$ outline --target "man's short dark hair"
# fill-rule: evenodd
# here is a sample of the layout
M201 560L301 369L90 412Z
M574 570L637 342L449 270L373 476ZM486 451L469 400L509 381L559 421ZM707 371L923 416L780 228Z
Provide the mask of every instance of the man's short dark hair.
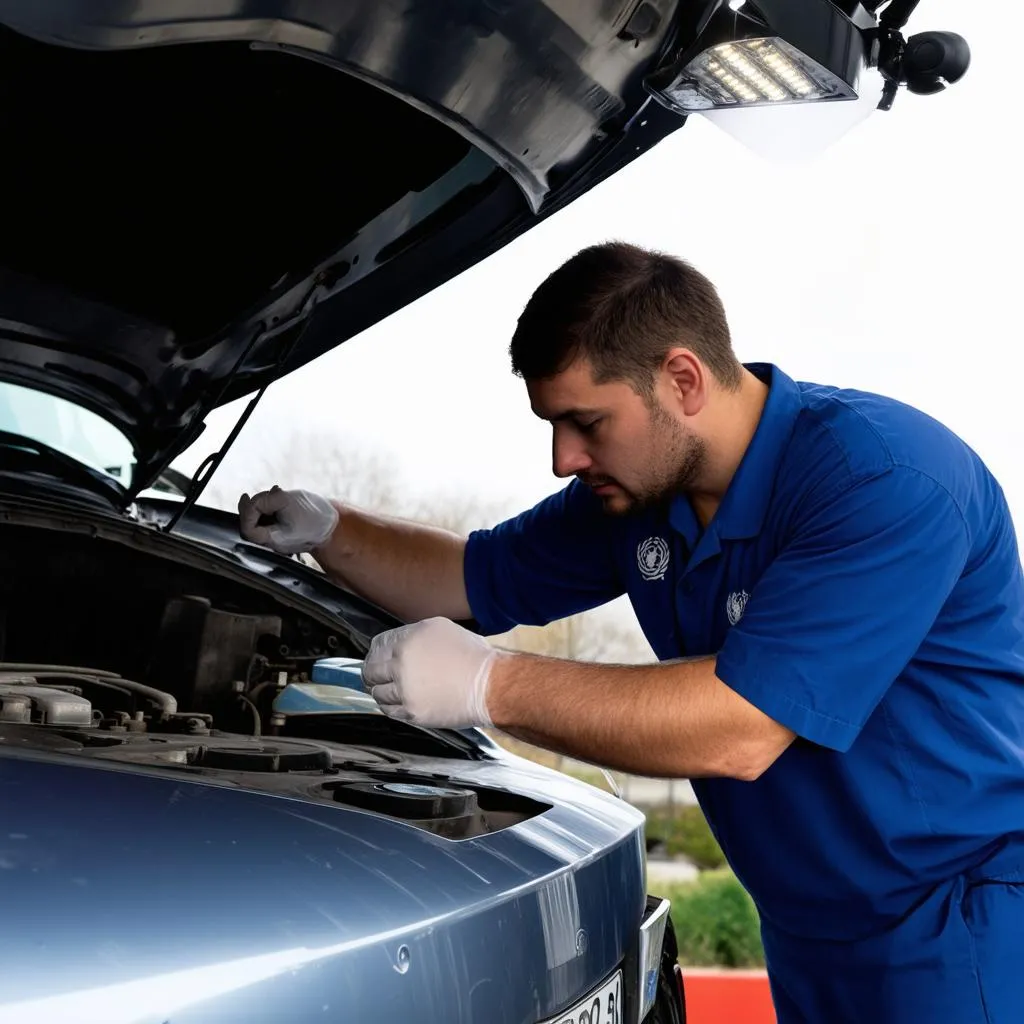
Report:
M590 361L596 381L627 380L645 397L652 393L655 374L669 348L682 345L694 353L723 387L735 389L741 380L741 366L734 354L724 308L713 284L689 264L673 256L616 241L585 248L553 272L534 292L520 317L510 345L513 371L527 380L544 380L556 375L581 356Z

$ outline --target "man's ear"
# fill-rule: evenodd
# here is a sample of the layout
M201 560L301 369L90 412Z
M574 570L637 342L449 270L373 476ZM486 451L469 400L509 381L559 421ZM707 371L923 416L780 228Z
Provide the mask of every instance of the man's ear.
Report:
M671 399L686 417L697 415L706 405L710 383L707 369L691 350L676 346L667 352L662 362L663 377L670 391Z

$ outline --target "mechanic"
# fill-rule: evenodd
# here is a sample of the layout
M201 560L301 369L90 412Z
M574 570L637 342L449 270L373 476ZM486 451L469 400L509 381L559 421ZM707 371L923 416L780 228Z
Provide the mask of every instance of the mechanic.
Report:
M239 501L242 536L284 553L309 551L335 580L412 624L376 636L364 665L364 682L387 714L436 727L491 726L573 757L645 776L688 777L732 868L757 903L778 1021L972 1024L1024 1021L1024 588L1014 529L1002 491L979 457L949 430L916 409L878 395L795 382L773 365L738 363L719 296L707 278L674 257L615 242L584 249L542 282L521 315L510 346L514 371L524 378L534 413L553 425L553 472L573 482L513 520L462 538L443 530L371 514L309 491L273 489ZM626 593L660 665L608 666L501 651L459 621L493 637L519 624L542 624L604 603ZM964 358L964 387L974 389L981 368Z

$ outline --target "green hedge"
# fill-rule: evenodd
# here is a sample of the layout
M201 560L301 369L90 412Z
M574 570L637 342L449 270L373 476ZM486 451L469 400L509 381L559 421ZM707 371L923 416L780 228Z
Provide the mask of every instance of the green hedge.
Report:
M670 856L684 855L702 870L718 869L727 865L724 856L699 807L695 805L683 805L671 808L665 807L654 808L648 811L646 831L647 837L664 843Z
M682 964L693 966L755 967L764 965L758 914L751 898L728 868L704 872L693 882L650 884L651 893L672 900L671 914L679 946L679 959Z

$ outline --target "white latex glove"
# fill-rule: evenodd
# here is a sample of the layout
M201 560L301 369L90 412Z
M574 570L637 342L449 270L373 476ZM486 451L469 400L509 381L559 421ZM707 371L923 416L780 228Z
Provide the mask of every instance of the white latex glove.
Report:
M491 668L500 653L481 637L444 618L432 618L381 633L374 637L362 668L363 684L385 713L393 717L432 727L457 728L493 725L487 709L487 693Z
M338 512L328 499L316 493L304 490L283 490L275 485L271 490L258 493L251 499L248 494L241 495L238 506L241 536L247 540L270 548L278 553L290 555L313 550L321 546L332 536L339 519ZM273 517L274 522L268 525L259 525L260 516Z

